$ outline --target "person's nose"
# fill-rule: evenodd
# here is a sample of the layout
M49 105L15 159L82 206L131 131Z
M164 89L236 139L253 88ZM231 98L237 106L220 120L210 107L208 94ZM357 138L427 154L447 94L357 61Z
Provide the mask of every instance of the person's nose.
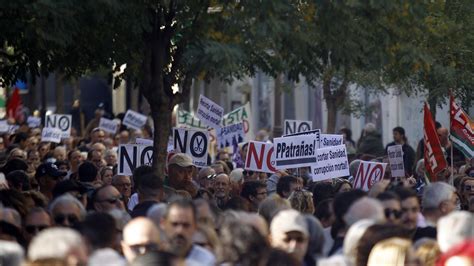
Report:
M288 252L291 253L292 253L296 250L298 242L295 240L291 240L288 244Z

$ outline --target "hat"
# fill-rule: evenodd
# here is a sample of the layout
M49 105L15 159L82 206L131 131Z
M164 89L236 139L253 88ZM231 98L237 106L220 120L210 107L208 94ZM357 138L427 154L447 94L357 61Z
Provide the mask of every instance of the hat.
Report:
M181 167L185 167L194 166L193 162L191 157L186 154L182 153L178 153L171 157L171 158L168 163L168 166L175 164Z
M300 232L308 238L309 233L308 232L307 223L303 215L297 211L292 209L284 210L279 212L273 219L270 226L270 231L272 234L279 231L280 232L286 233L294 231Z
M87 188L85 186L78 182L73 180L68 179L60 182L56 184L52 192L53 193L53 197L55 198L64 194L68 192L77 191L81 194L83 194L87 192Z
M47 162L49 163L44 163L42 164L37 168L35 176L36 178L41 177L46 175L50 176L54 178L62 177L67 175L67 172L60 171L57 166L53 163Z

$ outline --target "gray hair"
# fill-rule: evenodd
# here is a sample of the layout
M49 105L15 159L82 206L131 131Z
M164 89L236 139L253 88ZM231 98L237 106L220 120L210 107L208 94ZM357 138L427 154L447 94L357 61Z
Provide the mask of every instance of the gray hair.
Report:
M371 198L367 197L363 197L352 204L343 218L347 225L347 226L351 226L357 222L363 219L367 219L371 220L375 222L384 222L385 220L384 209L382 205L378 200Z
M74 197L68 193L66 193L53 200L48 209L50 214L53 215L53 211L56 207L57 206L61 204L74 204L78 207L80 211L81 219L85 217L87 213L84 207L81 202Z
M118 179L122 177L126 177L127 178L131 181L131 180L130 176L126 175L114 175L112 178L112 184L116 184L118 181Z
M76 248L85 248L84 243L80 234L73 230L68 228L60 227L56 227L43 230L33 239L29 246L28 251L28 259L31 261L46 259L65 259L70 251Z
M18 243L9 241L0 240L0 265L5 265L18 266L23 265L24 255L25 251L24 250Z
M157 227L161 226L160 225L161 219L163 218L167 208L167 204L163 203L156 203L158 204L153 204L148 210L146 214L147 217L152 220Z
M454 187L446 183L442 182L435 182L426 186L424 189L422 204L423 210L428 210L437 209L442 202L445 201L450 200L453 195L456 191Z
M376 127L375 124L371 123L367 123L364 128L365 133L372 133L376 131Z
M349 265L355 265L356 263L357 248L359 245L359 241L370 226L374 225L376 223L372 220L368 219L363 219L353 224L348 230L344 239L343 249L343 253Z
M446 252L453 247L458 244L466 240L474 238L474 215L466 211L454 211L449 214L439 219L437 225L437 240L441 251Z

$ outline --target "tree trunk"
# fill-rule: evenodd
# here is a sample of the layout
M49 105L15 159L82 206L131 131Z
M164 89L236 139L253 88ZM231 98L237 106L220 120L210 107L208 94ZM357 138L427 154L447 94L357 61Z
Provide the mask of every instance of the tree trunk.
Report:
M283 109L282 104L282 97L281 99L282 91L282 74L278 74L275 78L274 85L274 111L273 132L273 138L282 136L283 132L282 110Z
M328 115L327 113L327 124L326 133L330 134L334 134L336 131L337 112L338 110L337 106L336 101L333 97L329 97L325 99L326 103Z
M56 109L55 113L60 114L64 113L64 86L63 82L64 80L64 76L62 73L58 73L58 71L55 76L55 94L56 100L55 98L56 104Z
M150 101L150 99L146 99L149 101L151 108L151 114L153 121L154 127L154 131L153 138L154 142L153 153L154 153L153 164L152 166L156 174L163 178L165 175L166 160L167 154L168 141L171 130L171 120L173 108L170 104L151 104L155 101Z

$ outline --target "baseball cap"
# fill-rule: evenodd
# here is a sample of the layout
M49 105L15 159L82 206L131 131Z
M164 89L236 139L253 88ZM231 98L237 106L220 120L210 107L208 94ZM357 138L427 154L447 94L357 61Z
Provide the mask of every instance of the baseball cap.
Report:
M193 162L191 157L186 154L182 153L178 153L171 157L171 158L168 163L168 166L175 164L181 167L185 167L194 166Z
M279 212L273 219L271 223L270 229L271 233L280 232L286 233L295 231L300 232L308 238L309 232L308 234L307 224L304 216L297 211L292 209L287 210L283 210Z
M41 177L46 175L50 176L54 178L62 177L67 175L67 172L60 171L57 166L53 163L49 162L41 164L38 168L37 168L35 176L36 178Z

